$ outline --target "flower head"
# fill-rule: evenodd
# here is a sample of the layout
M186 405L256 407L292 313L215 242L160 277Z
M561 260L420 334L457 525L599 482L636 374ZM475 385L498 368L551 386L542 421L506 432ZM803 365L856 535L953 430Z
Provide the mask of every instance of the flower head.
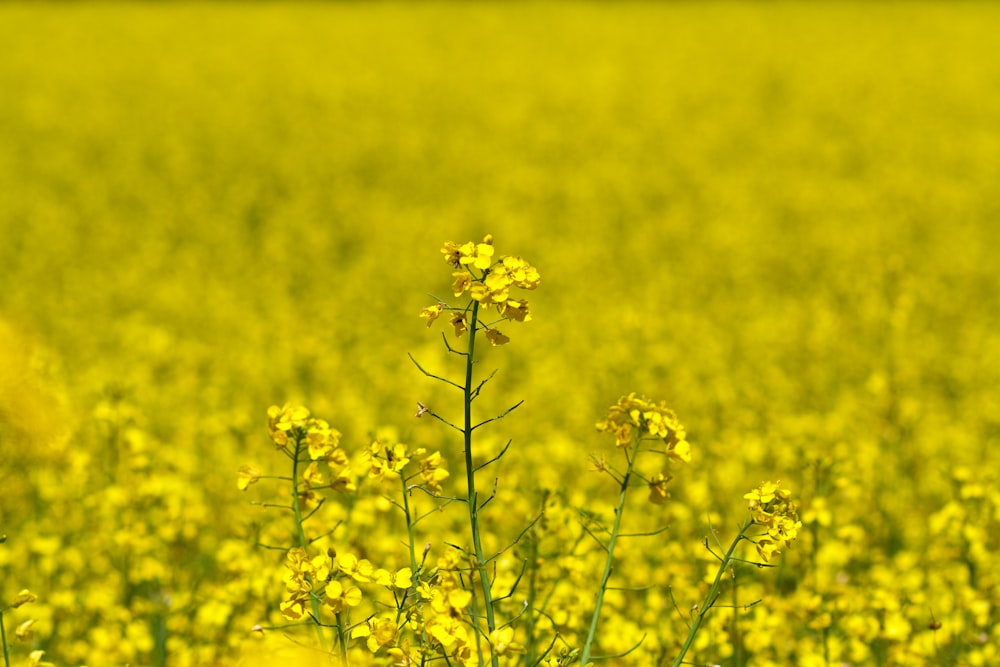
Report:
M628 447L636 436L646 440L660 440L665 448L661 451L672 459L684 462L691 461L691 448L686 439L685 429L671 409L667 408L665 402L655 403L643 397L636 397L635 392L620 398L616 404L610 407L607 418L596 424L598 431L614 433L617 447Z
M26 589L22 589L15 597L14 600L10 603L9 608L17 608L23 605L37 601L37 595Z
M492 236L488 235L479 243L470 241L460 245L450 241L445 243L441 250L445 260L453 269L452 293L457 297L467 294L479 307L481 312L495 305L498 315L510 321L525 322L532 320L527 301L511 295L511 289L535 290L540 282L539 270L519 256L496 256ZM456 337L469 330L469 320L465 310L454 309L450 322L455 328ZM447 304L440 302L424 309L419 316L426 319L429 327L445 310L451 309ZM477 330L485 330L488 338L493 345L502 345L509 341L507 337L484 323L477 323Z
M757 542L757 551L766 563L774 553L778 553L777 548L781 542L788 546L797 536L797 532L801 525L796 505L792 503L790 491L781 488L779 482L766 482L743 496L747 500L752 522L764 528L767 534Z
M247 465L243 465L238 469L237 485L239 490L247 490L249 486L259 481L261 475L261 471L254 467Z

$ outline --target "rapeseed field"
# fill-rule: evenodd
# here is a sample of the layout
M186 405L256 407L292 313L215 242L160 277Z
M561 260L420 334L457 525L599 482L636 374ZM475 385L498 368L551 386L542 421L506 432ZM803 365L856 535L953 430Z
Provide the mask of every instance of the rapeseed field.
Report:
M1000 88L1000 6L978 2L698 3L4 3L0 9L0 612L5 665L484 665L967 666L1000 664L1000 263Z

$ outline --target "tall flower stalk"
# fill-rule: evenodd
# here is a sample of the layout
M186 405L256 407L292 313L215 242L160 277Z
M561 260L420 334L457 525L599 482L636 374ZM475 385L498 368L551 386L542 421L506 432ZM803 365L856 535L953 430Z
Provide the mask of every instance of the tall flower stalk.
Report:
M716 606L721 593L721 586L725 576L738 562L746 562L735 555L738 545L746 540L754 544L760 560L756 565L767 566L782 544L789 545L794 541L801 526L796 505L791 502L791 493L777 482L766 482L743 496L748 502L749 515L742 523L736 536L723 556L712 553L721 562L712 583L704 599L695 609L687 636L671 667L681 667L709 611ZM763 531L752 535L750 531L755 526ZM742 607L752 607L756 601Z
M633 393L623 397L609 409L608 417L597 424L598 431L614 433L617 447L622 450L626 461L624 474L617 470L603 458L594 460L597 471L611 475L619 484L619 496L607 544L600 543L606 554L604 566L587 635L580 656L581 665L590 664L598 629L604 598L613 569L615 546L622 537L621 526L629 490L639 473L636 467L639 456L642 452L659 454L670 460L685 462L691 461L691 451L684 429L673 412L663 402L654 403ZM666 484L671 478L661 471L644 480L649 489L649 501L659 505L667 499Z
M473 434L479 427L503 417L518 406L520 402L495 417L478 423L474 422L472 404L492 375L476 383L475 371L478 336L481 332L494 347L506 344L511 340L495 326L501 322L528 322L531 318L527 301L512 297L511 288L534 290L540 282L540 275L535 268L519 257L511 256L496 257L492 237L487 235L481 243L469 242L462 245L447 242L442 249L445 261L454 269L452 290L455 297L468 299L462 306L452 307L442 300L421 312L429 327L446 311L456 339L468 334L464 351L455 349L445 336L444 342L448 351L464 357L464 378L460 384L427 372L414 360L420 370L429 376L461 390L463 418L459 427L430 408L421 405L417 414L428 413L462 433L467 492L465 500L469 519L469 536L473 545L469 557L474 575L479 581L478 592L469 605L471 620L475 628L480 666L485 663L481 637L485 636L491 644L488 653L493 667L498 667L502 642L507 648L510 639L500 642L497 637L509 637L509 633L502 633L496 618L494 595L488 566L493 557L487 557L483 547L480 513L492 497L481 501L477 489L476 472L499 459L507 450L485 463L477 465ZM481 619L485 619L486 629L479 628Z

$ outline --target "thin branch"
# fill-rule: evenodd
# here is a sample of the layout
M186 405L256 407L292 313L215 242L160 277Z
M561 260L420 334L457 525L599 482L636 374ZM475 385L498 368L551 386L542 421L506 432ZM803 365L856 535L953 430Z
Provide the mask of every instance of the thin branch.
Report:
M725 551L726 548L721 542L718 535L718 531L713 527L711 519L711 514L707 518L710 529L712 535L716 544L720 551Z
M752 607L762 602L762 599L758 599L750 603L740 604L714 605L713 604L713 608L722 609L742 609L747 610Z
M645 632L640 639L635 645L623 652L616 654L591 657L595 661L608 660L627 656L639 648L639 647L644 641L647 636Z
M494 598L494 602L499 602L499 601L511 598L515 592L527 568L527 560L522 561L522 567L519 574L516 579L512 584L507 594L501 597ZM507 625L511 624L515 619L511 619L511 621L507 623Z
M425 408L425 413L430 415L434 418L448 426L460 432L460 433L464 433L464 429L456 425L439 415L429 408Z
M441 335L444 344L448 352L456 354L460 356L468 356L469 353L454 349L450 344L444 332L443 331ZM456 308L452 310L457 310Z
M470 394L470 400L474 400L480 393L484 385L488 382L495 376L499 369L494 369L491 373L476 386Z
M338 521L334 526L334 527L324 533L318 535L312 538L308 542L308 544L313 544L313 543L333 534L339 527L342 523L342 521Z
M491 422L496 421L503 418L509 414L523 403L523 399L522 399L499 415L483 421L473 426L472 430L478 429L480 427Z
M431 373L424 369L417 361L412 354L408 353L408 357L413 363L425 376L441 381L458 389L464 391L464 387L448 379Z
M498 478L495 478L491 494L488 498L478 505L478 511L482 511L489 503L491 501L496 497L497 493L498 482Z
M481 469L497 461L505 455L509 448L512 442L512 439L509 439L503 448L496 456L474 468L474 471L478 472Z
M708 536L703 541L703 545L710 554L714 555L712 556L721 562L724 560L722 556L718 555L710 546Z
M522 538L530 531L541 518L545 512L541 512L526 526L523 528L510 544L495 553L487 559L487 562L492 561L519 543Z
M598 537L593 533L587 525L581 523L581 528L600 546L603 551L607 552L608 548L606 544Z
M669 530L669 526L665 526L660 528L653 531L647 532L625 533L621 533L619 537L642 537L653 536L661 534Z
M307 515L302 518L302 523L304 523L310 518L322 507L326 500L326 498L322 497L315 508L312 509Z
M684 614L679 607L673 594L672 586L668 586L667 589L669 597L674 608L678 615L688 628L690 631L690 624Z
M265 508L275 508L289 511L293 511L293 507L289 505L285 505L273 503L268 503L256 501L250 501L249 505L255 506L259 506Z
M655 584L650 584L645 586L623 587L616 587L608 586L606 590L616 590L621 591L636 592L650 590L656 586Z

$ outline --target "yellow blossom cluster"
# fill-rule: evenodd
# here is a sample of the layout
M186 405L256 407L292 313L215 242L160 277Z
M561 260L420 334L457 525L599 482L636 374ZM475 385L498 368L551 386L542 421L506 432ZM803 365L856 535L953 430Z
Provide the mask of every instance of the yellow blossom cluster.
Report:
M802 525L795 504L791 502L790 491L780 487L779 482L763 482L759 487L744 495L744 499L749 500L748 507L753 523L760 526L766 530L766 536L755 540L757 551L764 562L768 562L778 551L777 546L781 543L788 545L795 540Z
M631 446L635 437L645 440L660 440L664 448L662 452L672 459L686 463L691 461L691 448L686 438L686 432L673 411L663 402L655 403L643 397L637 397L634 392L620 398L616 404L610 407L606 418L597 423L597 429L602 432L614 433L616 444L619 448Z
M527 300L513 298L510 293L512 287L528 290L535 290L540 282L540 275L537 269L518 256L504 256L494 260L493 238L488 234L480 244L471 241L461 245L447 241L441 251L446 262L454 268L452 290L456 298L468 293L472 300L485 311L493 305L501 318L511 321L526 322L532 320ZM454 328L457 337L469 330L470 316L468 308L452 308L442 301L424 309L421 314L429 326L446 310L452 311L450 323ZM484 328L487 339L495 346L509 342L509 338L491 325L482 324L476 319L477 325Z

